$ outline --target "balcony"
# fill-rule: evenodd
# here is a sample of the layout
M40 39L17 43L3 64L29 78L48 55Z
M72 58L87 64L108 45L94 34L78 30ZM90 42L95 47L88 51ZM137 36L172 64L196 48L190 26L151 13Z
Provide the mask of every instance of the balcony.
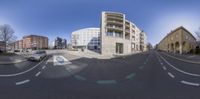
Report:
M130 25L128 24L124 25L129 28L130 28Z
M130 35L129 34L125 34L125 39L131 40L130 39Z
M107 21L107 24L117 24L122 26L123 24L123 22L115 21Z
M107 29L114 30L123 31L123 27L113 26L115 25L111 26L112 25L108 26L107 25Z
M108 18L107 16L107 20L115 20L122 21L123 23L123 18L115 17L113 17L109 16Z
M123 18L123 15L121 14L107 14L107 17L114 17Z
M108 36L113 37L123 38L123 33L121 32L122 33L119 32L109 31L105 34Z
M126 33L130 33L130 30L128 29L125 30Z

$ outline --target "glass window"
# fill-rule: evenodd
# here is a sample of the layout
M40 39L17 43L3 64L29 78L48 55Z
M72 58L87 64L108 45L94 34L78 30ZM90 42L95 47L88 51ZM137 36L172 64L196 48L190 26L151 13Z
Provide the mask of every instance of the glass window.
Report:
M113 36L113 33L111 32L107 32L107 36Z

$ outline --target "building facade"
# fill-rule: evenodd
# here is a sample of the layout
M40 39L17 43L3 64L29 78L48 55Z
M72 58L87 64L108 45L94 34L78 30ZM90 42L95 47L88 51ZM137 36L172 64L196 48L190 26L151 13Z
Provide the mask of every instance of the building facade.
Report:
M168 35L163 38L165 39L162 39L158 45L158 50L166 51L167 52L178 53L182 54L183 53L188 53L192 51L192 50L196 48L196 39L188 30L181 26L182 27L179 27L167 34Z
M33 35L27 35L29 36L24 36L22 39L15 42L11 44L9 44L11 49L14 50L26 50L30 49L34 50L39 49L47 49L48 47L48 38L43 36Z
M48 47L48 37L41 36L35 35L27 35L29 36L24 36L23 39L23 49L47 49Z
M23 40L17 40L19 41L15 41L15 42L10 45L12 45L11 49L13 50L17 49L18 50L23 50Z
M3 41L0 41L0 52L4 52L5 50L5 44L7 44Z
M73 48L79 49L83 49L96 50L100 50L100 29L98 28L86 28L82 29L72 32L71 37L71 43Z
M145 51L147 50L147 38L146 34L142 31L133 23L127 20L126 19L125 14L116 12L102 12L101 19L101 36L100 34L101 42L101 54L126 54Z
M63 39L59 37L58 36L55 40L54 44L54 48L57 49L63 49L67 48L67 40L65 39Z

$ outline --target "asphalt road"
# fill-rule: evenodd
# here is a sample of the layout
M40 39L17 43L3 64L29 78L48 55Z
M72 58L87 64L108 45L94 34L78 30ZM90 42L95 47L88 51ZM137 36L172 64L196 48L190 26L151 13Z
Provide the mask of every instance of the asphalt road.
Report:
M14 74L10 76L0 76L0 99L199 99L200 97L199 90L200 92L200 74L198 65L176 60L169 57L160 52L150 51L151 52L142 53L134 55L106 60L82 58L70 61L71 62L64 65L56 65L53 63L54 55L50 55L41 62L39 63L32 64L33 69L26 69L27 72L19 71L18 74ZM64 55L65 54L59 54L60 56Z

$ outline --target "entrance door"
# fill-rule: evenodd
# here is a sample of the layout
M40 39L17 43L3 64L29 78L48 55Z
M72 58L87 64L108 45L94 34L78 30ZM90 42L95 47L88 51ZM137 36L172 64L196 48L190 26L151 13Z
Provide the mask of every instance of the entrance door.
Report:
M116 43L116 53L119 54L123 54L123 44L121 43Z

